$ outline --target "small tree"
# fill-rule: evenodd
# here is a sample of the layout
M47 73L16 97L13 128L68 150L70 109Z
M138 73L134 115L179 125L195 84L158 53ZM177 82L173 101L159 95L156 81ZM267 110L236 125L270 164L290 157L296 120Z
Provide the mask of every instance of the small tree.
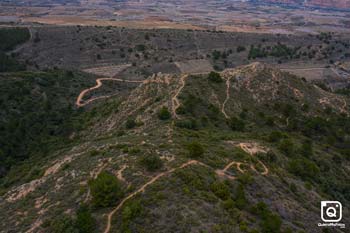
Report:
M229 127L234 131L243 131L245 128L245 122L242 120L236 117L231 117L228 122Z
M281 141L278 147L280 151L281 151L287 156L292 156L295 151L294 147L294 143L289 139L285 139Z
M52 220L47 220L49 221L44 224L47 224L50 232L55 233L79 233L79 232L75 225L73 217L72 219L68 214L64 214L62 215L57 217L51 221Z
M216 72L213 71L209 73L208 77L209 81L217 83L219 83L223 82L223 79L222 79L220 74Z
M190 157L193 158L197 158L201 157L204 153L204 149L202 145L198 142L192 142L187 145L187 149Z
M301 155L302 155L308 158L313 155L313 145L311 140L309 139L308 139L304 141L300 149L300 151Z
M238 46L236 50L238 53L245 51L247 49L243 46Z
M271 142L278 142L284 137L283 133L282 133L279 131L272 131L268 137L268 141Z
M96 179L89 182L92 198L92 202L95 206L104 207L110 206L114 204L123 196L123 192L121 188L121 185L118 180L115 176L107 172L103 171L98 175Z
M171 115L168 109L168 107L167 109L164 105L159 111L158 114L158 118L161 120L167 120L171 118Z
M79 229L79 233L93 233L96 227L96 223L93 217L92 217L90 209L85 205L83 205L78 209L77 213L77 217L76 222L75 224L77 229Z
M126 125L125 125L127 129L131 129L136 127L137 123L136 123L135 119L131 118L129 118L126 123Z
M223 200L227 200L232 197L231 196L231 195L229 187L223 182L214 182L210 187L211 191L219 198Z
M158 157L160 156L154 155L146 155L142 157L140 161L142 165L146 167L147 170L152 172L157 170L161 168L163 165L163 161Z

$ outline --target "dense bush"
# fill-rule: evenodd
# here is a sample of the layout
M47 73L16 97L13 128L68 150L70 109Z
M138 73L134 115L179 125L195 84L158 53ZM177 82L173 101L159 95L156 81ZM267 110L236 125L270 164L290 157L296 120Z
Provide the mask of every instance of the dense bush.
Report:
M308 157L308 158L312 156L313 154L313 144L312 140L308 139L306 141L305 139L301 146L300 150L300 154L304 156L304 157Z
M185 120L179 120L175 122L175 125L180 128L191 129L189 130L194 130L198 129L198 124L196 120L194 119L189 119Z
M92 217L90 209L85 205L79 207L76 214L76 218L74 218L66 214L60 215L52 219L47 220L43 225L44 228L47 228L48 232L53 233L92 233L95 231L96 227L96 222L94 218Z
M171 118L171 114L168 109L167 107L163 107L159 110L158 114L158 118L161 120L167 120Z
M212 53L212 57L214 60L218 60L221 56L221 52L216 50L215 49Z
M293 142L289 139L284 139L281 141L280 142L278 146L279 150L285 154L287 156L293 156L295 152L295 147Z
M245 122L242 120L236 117L232 117L228 120L228 124L231 129L235 131L243 131L245 128Z
M313 162L307 159L301 158L297 158L299 159L294 159L289 162L288 170L292 173L297 176L299 176L304 179L310 178L312 179L316 177L320 172L320 170L318 166Z
M236 205L238 209L242 210L243 209L247 206L248 203L245 194L245 188L243 184L241 182L238 186L234 196L234 200Z
M197 158L201 157L204 153L204 149L202 145L198 142L192 142L187 145L187 149L188 151L189 157L193 158Z
M77 211L77 217L75 223L76 228L77 228L79 233L93 233L96 227L96 223L93 217L92 217L90 209L87 206L83 205Z
M236 50L238 53L245 51L247 49L243 46L238 46Z
M131 118L127 119L127 120L125 124L125 127L128 129L132 129L136 127L137 125L136 120L132 118Z
M208 76L208 80L212 82L219 83L223 82L223 79L222 79L220 74L216 72L212 71L213 72L210 72Z
M85 113L82 109L76 110L73 106L78 92L92 84L95 80L77 73L72 77L68 73L56 70L57 71L39 72L24 72L13 74L0 74L1 85L0 86L0 103L1 107L0 116L0 177L6 173L14 165L33 156L43 157L61 145L66 145L73 140L69 136L81 129L89 119L85 117ZM24 178L17 172L16 179ZM12 181L5 181L6 185L10 185Z
M26 28L1 28L0 31L0 51L8 51L14 49L15 47L16 46L25 42L30 39L30 33L28 29Z
M195 116L195 110L198 108L199 104L203 102L199 97L191 94L187 95L182 102L182 105L178 109L177 113L180 114L190 114L193 116Z
M130 232L130 224L132 221L134 219L142 214L142 206L140 202L141 201L129 201L131 202L127 202L127 203L123 209L122 214L122 227L121 225L122 232L126 232L126 233Z
M121 185L117 178L113 175L107 172L103 171L98 175L96 179L90 181L89 183L90 191L91 189L92 201L93 205L99 207L106 207L110 206L114 204L123 196L123 192L121 188Z
M260 224L262 233L279 233L281 228L282 222L281 218L277 215L271 212L268 208L266 204L262 202L260 202L255 206L253 208L253 212L258 215L261 219L262 220Z
M6 54L0 51L0 72L9 72L20 71L25 70L25 65L21 64L11 57L6 55Z
M279 142L280 140L284 138L284 134L282 132L278 131L273 131L269 134L268 139L268 141L271 142Z
M146 167L147 170L152 172L157 170L161 168L163 166L163 162L162 161L159 157L160 156L154 155L145 155L140 159L140 163L145 167Z
M231 196L230 190L228 186L223 182L214 182L210 187L211 191L219 198L223 200L228 200Z
M68 215L64 214L64 215L59 216L54 219L51 221L48 222L43 226L48 225L47 227L50 231L52 233L79 233L79 231L76 226L73 218L72 218Z
M146 50L146 46L142 44L137 44L139 45L136 45L135 49L140 52L142 52Z
M5 52L13 49L18 45L28 40L30 36L29 31L27 28L0 28L0 72L7 72L20 71L25 69L25 65L21 64L12 57L7 55L6 54Z

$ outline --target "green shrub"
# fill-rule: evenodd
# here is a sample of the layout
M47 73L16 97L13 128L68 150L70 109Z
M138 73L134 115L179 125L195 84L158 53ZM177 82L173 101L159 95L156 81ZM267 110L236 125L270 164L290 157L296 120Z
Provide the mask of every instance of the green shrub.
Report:
M284 134L279 131L272 131L268 137L268 141L271 142L279 142L282 138L283 140Z
M248 203L246 198L245 193L244 185L240 183L237 188L234 198L234 200L238 209L242 210L243 209L247 206Z
M276 162L277 160L277 155L271 150L270 150L261 158L265 158L264 161L271 162Z
M230 190L228 186L223 182L214 182L210 187L211 191L219 198L223 200L228 200L231 196Z
M187 145L187 149L188 151L189 157L193 158L197 158L202 157L202 156L204 153L204 149L202 145L198 142L192 142Z
M96 156L99 154L99 151L95 149L94 149L90 151L89 154L91 157Z
M115 176L107 172L103 171L98 175L96 179L90 181L89 183L90 191L91 189L92 201L93 205L100 207L106 207L110 206L114 204L123 196L123 192L121 188L121 185L118 180Z
M127 203L123 209L122 214L122 224L121 229L122 227L122 232L130 232L129 226L132 220L141 215L142 213L142 206L140 202L141 201L129 201L131 202L127 202Z
M127 125L125 125L127 129L132 129L136 127L137 125L136 121L134 120L136 119L130 118L128 120L127 118L126 124Z
M311 140L308 139L306 140L302 143L302 145L300 149L300 154L303 155L303 156L308 158L312 156L313 154L313 144Z
M16 46L25 42L30 39L30 33L28 29L26 28L1 28L0 31L0 51L9 51L15 48Z
M167 107L163 107L159 110L158 114L158 118L161 120L167 120L171 118L171 114L168 109Z
M245 186L246 185L251 184L254 180L254 178L248 173L243 173L245 174L240 174L237 178L238 181Z
M242 120L236 117L232 117L228 120L228 124L230 128L234 131L243 131L245 128L245 122Z
M261 232L266 233L279 233L281 228L282 222L281 218L277 215L271 212L268 208L266 204L262 202L258 202L256 206L254 206L252 210L255 214L259 215L262 220L260 225L261 227Z
M57 217L53 220L46 223L45 225L49 225L46 227L48 227L51 233L79 233L78 229L77 229L73 218L72 218L68 215L65 214L58 217Z
M214 60L218 60L221 56L221 52L216 50L215 49L212 53L212 57Z
M262 232L265 233L279 233L282 224L282 220L281 220L280 216L279 216L275 214L270 213L267 218L263 218L263 220L261 224Z
M22 64L17 61L13 58L0 51L0 72L10 72L21 71L25 70L26 66Z
M140 52L142 52L146 50L146 46L142 44L137 44L139 45L136 45L135 49Z
M92 217L90 209L87 206L83 205L77 211L77 216L75 224L77 228L78 230L79 228L79 233L93 233L96 227L96 223L93 217Z
M286 139L282 140L279 144L278 149L282 152L287 156L291 156L293 155L295 151L294 144L290 139Z
M245 51L247 49L243 46L238 46L236 50L238 53Z
M146 155L142 157L140 161L143 166L149 171L153 172L159 169L163 166L163 161L158 157L160 156L154 155Z
M175 122L175 125L180 128L191 129L189 130L194 130L198 129L198 124L196 120L194 119L190 119L186 120L179 120Z
M223 202L223 205L224 209L230 212L235 208L235 202L230 198L229 198Z
M320 171L318 166L313 162L307 159L303 158L301 159L295 159L289 162L288 170L295 175L305 179L308 178L314 179L319 173Z
M223 79L222 79L220 74L216 72L212 71L213 72L210 72L208 76L208 80L212 82L219 83L223 82Z

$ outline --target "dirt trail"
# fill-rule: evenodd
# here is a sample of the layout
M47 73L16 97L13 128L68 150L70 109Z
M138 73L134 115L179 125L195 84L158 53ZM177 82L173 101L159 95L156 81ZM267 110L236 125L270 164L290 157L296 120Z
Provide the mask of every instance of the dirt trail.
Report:
M217 175L221 177L225 177L229 179L234 180L235 178L235 177L226 173L229 168L235 164L237 164L237 162L233 161L231 162L225 166L222 170L217 170L215 171Z
M180 167L171 169L165 172L160 173L154 177L149 181L145 184L122 200L115 209L112 210L108 215L107 225L105 230L104 233L108 233L110 231L112 218L115 213L123 206L125 202L138 194L144 192L147 187L152 184L160 178L174 172L175 170L184 168L191 165L196 164L200 164L206 166L208 166L198 161L194 160L191 160L181 165Z
M252 156L256 155L258 153L267 153L266 149L263 147L259 146L259 144L257 143L239 143L238 146L243 150ZM262 175L267 175L269 174L269 170L264 163L259 160L258 161L264 169L263 173L262 171L261 174ZM250 168L256 172L259 173L256 169L254 165L250 165Z
M79 95L76 101L76 105L79 107L82 107L98 99L107 98L111 96L102 96L93 98L88 100L84 102L82 100L85 94L96 89L100 88L102 85L102 81L106 81L110 80L111 81L115 81L131 83L141 83L144 81L130 80L126 80L114 78L100 78L96 80L97 85L93 87L83 90Z
M125 163L121 168L119 168L121 169L116 172L117 178L123 182L126 182L125 178L123 176L123 174L122 174L124 170L128 167Z
M203 163L196 160L191 160L187 162L176 168L173 168L167 171L160 173L154 177L138 189L126 197L119 203L117 207L112 210L108 215L107 220L107 225L105 229L104 233L109 233L111 228L111 224L113 215L125 204L125 202L132 198L138 194L144 192L147 187L155 182L160 178L164 176L168 175L179 169L182 169L191 165L195 165L195 164L203 166L208 168L212 168L211 167ZM236 177L228 174L226 173L229 168L235 164L236 164L238 170L242 173L244 173L244 172L240 167L242 163L234 161L233 161L228 164L221 170L216 170L215 172L217 175L221 177L225 177L231 180L237 179L236 178ZM262 164L265 169L266 170L260 174L264 175L268 175L268 171L267 167L263 164ZM123 167L118 173L126 168L127 167ZM255 167L251 168L258 173L260 172L256 171Z
M222 105L222 107L221 111L224 115L227 120L229 117L225 111L225 106L228 101L229 101L230 97L230 81L232 76L231 76L227 78L226 81L226 98Z
M49 179L50 175L56 174L64 165L68 164L73 161L73 160L85 152L81 152L79 153L72 154L68 156L67 156L60 160L56 160L50 167L46 169L43 176L37 179L35 179L29 182L16 187L9 191L5 194L5 200L9 202L14 202L24 198L30 193L34 192L37 188L43 184Z
M27 27L27 28L29 32L30 37L28 41L24 42L24 43L19 45L13 50L7 53L9 56L12 53L17 53L21 50L28 47L32 46L32 44L34 40L34 36L33 36L35 32L32 30L35 30L31 27Z
M185 86L185 79L189 76L187 75L183 75L180 80L181 84L180 88L179 88L174 96L173 95L172 102L172 110L174 118L178 119L178 114L177 116L176 110L180 107L180 103L178 97L182 90Z

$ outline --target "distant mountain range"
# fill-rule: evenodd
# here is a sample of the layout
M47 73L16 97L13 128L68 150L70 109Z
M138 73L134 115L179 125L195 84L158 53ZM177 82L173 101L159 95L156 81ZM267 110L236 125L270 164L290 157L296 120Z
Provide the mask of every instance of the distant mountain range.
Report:
M68 5L72 4L77 5L81 4L86 6L86 4L98 5L102 4L103 5L108 5L108 4L112 5L117 4L123 2L139 2L134 0L97 0L99 1L91 0L29 0L25 1L21 0L0 0L0 4L10 4L28 6L39 6L62 5ZM282 4L287 5L299 7L315 7L335 9L350 10L350 0L250 0L251 2L262 3ZM231 0L234 1L240 1L238 0ZM193 0L195 2L199 0ZM247 0L240 0L245 1Z
M274 3L292 5L299 6L316 7L329 8L346 9L350 9L350 0L259 0L259 2Z

